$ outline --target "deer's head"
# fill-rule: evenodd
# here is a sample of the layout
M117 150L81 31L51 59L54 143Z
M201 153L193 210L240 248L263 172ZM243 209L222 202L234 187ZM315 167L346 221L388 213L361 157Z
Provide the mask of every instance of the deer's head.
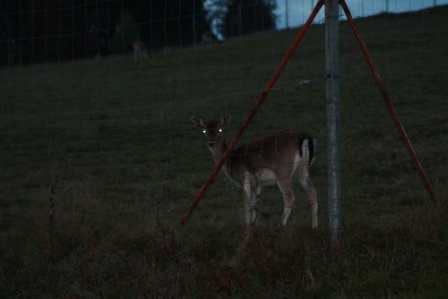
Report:
M191 117L191 119L195 125L201 129L206 141L207 146L212 149L223 142L223 130L225 126L229 123L231 119L231 115L229 114L218 120L213 120L205 122L203 119L196 117Z

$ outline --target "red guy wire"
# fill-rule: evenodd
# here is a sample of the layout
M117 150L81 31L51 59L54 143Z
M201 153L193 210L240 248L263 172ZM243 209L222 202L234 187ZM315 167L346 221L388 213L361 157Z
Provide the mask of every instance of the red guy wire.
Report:
M214 178L225 163L231 153L239 140L250 123L251 122L262 105L275 84L280 75L293 55L295 51L303 39L305 34L311 25L316 16L326 0L319 0L303 27L301 28L292 44L285 55L282 59L270 80L259 97L254 107L251 111L243 124L230 143L222 157L215 166L197 193L189 209L182 217L180 221L181 226L185 226L191 215L197 207L200 201Z
M340 0L340 3L344 11L351 26L351 28L355 36L374 78L376 84L384 98L386 105L399 132L401 138L405 145L407 150L413 161L424 186L429 194L431 201L436 205L438 202L436 195L416 153L406 132L397 114L391 99L379 74L377 71L367 47L364 41L361 37L360 31L357 28L356 24L346 3L345 0Z

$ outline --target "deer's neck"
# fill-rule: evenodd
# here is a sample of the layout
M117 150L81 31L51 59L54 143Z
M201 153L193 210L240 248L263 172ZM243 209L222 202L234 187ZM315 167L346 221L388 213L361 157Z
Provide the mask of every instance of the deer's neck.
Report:
M215 162L216 163L218 163L224 154L227 148L227 146L224 140L218 144L213 148L210 148L210 151L212 155Z
M226 150L227 150L227 146L224 140L222 142L212 149L210 149L212 155L215 162L216 163L218 163L223 156ZM222 170L227 177L239 187L241 186L240 181L237 176L235 178L235 174L232 170L230 166L229 168L230 162L229 164L229 159L227 159L222 168Z

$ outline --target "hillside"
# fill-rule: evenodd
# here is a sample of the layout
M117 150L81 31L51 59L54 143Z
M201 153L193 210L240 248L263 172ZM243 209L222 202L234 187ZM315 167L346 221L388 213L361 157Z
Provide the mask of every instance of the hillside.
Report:
M1 110L0 125L1 152L0 161L0 298L118 298L207 298L219 296L233 298L360 298L442 298L448 291L448 218L444 208L433 209L405 150L348 26L344 22L341 26L341 90L343 133L343 204L345 228L338 253L329 250L327 234L325 151L324 27L313 26L255 120L243 137L243 143L270 130L292 127L307 131L319 140L318 154L311 175L320 198L320 229L311 231L310 210L300 189L296 189L297 202L287 229L280 229L281 198L276 188L265 188L259 208L261 219L252 234L245 233L241 193L220 173L184 231L179 229L178 222L211 169L213 162L199 131L189 120L193 114L208 119L231 113L233 117L227 136L228 141L243 122L270 76L296 34L296 30L259 33L226 41L223 47L213 45L171 49L153 53L150 59L136 63L129 56L0 69ZM404 125L442 204L447 202L448 121L447 86L448 6L408 14L380 16L359 20L359 26ZM300 85L299 80L311 80L309 85Z

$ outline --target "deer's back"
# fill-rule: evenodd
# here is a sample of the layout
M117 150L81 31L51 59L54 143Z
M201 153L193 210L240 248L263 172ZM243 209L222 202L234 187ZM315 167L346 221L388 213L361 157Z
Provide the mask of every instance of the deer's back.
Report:
M296 131L292 129L287 129L280 131L274 132L256 139L251 142L237 148L231 155L228 162L231 168L244 168L252 172L254 172L265 169L270 169L275 171L281 168L287 167L293 163L297 155L301 156L301 145L304 139L311 138L308 134Z

